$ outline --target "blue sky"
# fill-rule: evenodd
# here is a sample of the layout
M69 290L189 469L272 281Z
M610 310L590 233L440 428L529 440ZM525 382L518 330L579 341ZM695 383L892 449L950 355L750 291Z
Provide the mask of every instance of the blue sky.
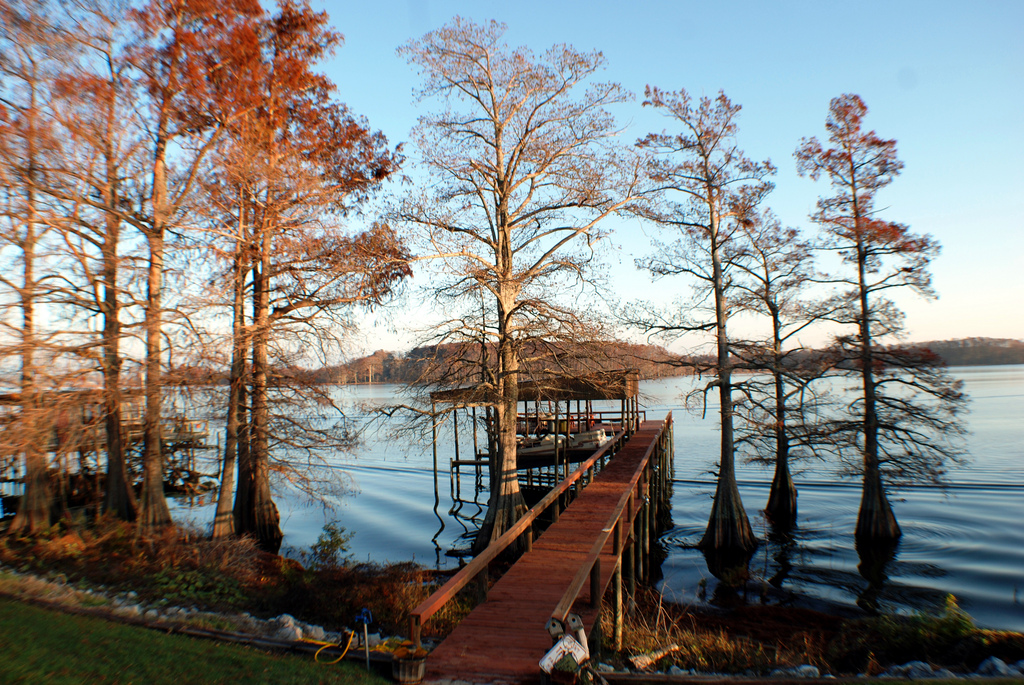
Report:
M792 154L802 136L822 137L829 99L845 92L858 93L871 109L866 123L884 137L895 138L905 171L879 198L885 218L909 224L914 231L932 234L944 247L931 269L940 300L901 299L910 341L977 336L1024 338L1024 41L1024 2L863 1L853 2L738 2L476 1L375 0L371 3L314 2L314 7L326 9L346 43L323 67L338 85L338 97L396 143L407 140L419 113L412 99L418 78L394 49L459 15L481 22L494 18L508 25L507 41L540 52L555 43L568 43L582 50L601 50L609 61L605 79L618 81L638 95L637 101L616 111L629 141L672 124L639 104L645 84L714 96L720 89L743 108L738 141L752 159L770 158L780 170L769 204L785 223L813 230L806 216L828 186L796 176ZM646 277L633 271L633 257L644 256L649 230L636 222L620 221L608 252L624 300L655 292ZM368 348L404 349L411 337L370 330Z

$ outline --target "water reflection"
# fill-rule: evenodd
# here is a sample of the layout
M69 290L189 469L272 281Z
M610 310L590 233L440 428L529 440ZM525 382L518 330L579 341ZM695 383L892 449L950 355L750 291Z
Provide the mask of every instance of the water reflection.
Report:
M869 613L918 611L932 612L942 608L948 591L948 571L932 563L902 559L906 545L894 544L855 547L851 532L849 548L820 528L797 527L784 534L769 528L760 548L751 558L706 553L689 544L684 550L675 542L665 563L662 591L677 602L689 602L679 588L692 588L698 600L724 609L757 602L805 606L840 612L853 608ZM685 532L688 540L699 538L697 528ZM703 574L705 570L717 580L709 585ZM678 529L674 533L678 540L683 537ZM699 558L704 564L693 564Z
M482 470L478 465L471 474L466 474L466 478L472 479L472 499L464 498L462 485L463 475L460 469L453 469L450 474L450 496L452 504L448 511L448 516L462 527L462 532L457 538L458 544L453 546L445 552L446 556L460 558L470 556L472 544L482 524L489 489L484 482Z
M750 562L753 556L753 551L722 550L702 549L708 570L714 577L720 581L716 587L725 591L741 587L746 584L750 576Z
M775 551L773 558L775 562L775 571L766 581L776 589L781 589L793 570L792 556L796 553L798 546L794 534L797 530L795 525L782 528L772 528L765 548L774 547Z
M446 525L444 517L439 513L440 505L440 498L439 477L436 453L433 462L433 485L434 499L433 512L439 523L439 527L430 540L435 550L435 565L440 566L441 557L444 551L439 541L445 529Z
M869 613L874 614L879 612L879 597L882 593L888 580L887 569L894 561L899 545L899 540L875 542L868 544L856 543L856 549L859 560L858 571L867 582L867 586L858 594L857 605Z

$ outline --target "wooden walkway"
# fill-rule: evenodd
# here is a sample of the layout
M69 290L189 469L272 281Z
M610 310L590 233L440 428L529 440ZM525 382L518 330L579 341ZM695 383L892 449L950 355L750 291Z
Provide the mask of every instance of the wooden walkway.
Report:
M624 498L628 500L627 509L639 510L643 499L642 492L635 503L629 493L647 485L643 472L652 452L653 444L671 422L645 421L634 435L532 546L490 589L486 601L477 606L428 657L425 682L466 681L476 683L531 683L540 681L539 661L552 646L552 639L546 629L547 622L584 565L602 534L607 539L600 556L599 591L602 596L613 579L622 547L616 550L608 526L617 509L621 511ZM597 622L600 604L592 607L590 593L598 574L594 573L578 595L573 611L582 617L589 633ZM624 529L629 531L635 512L628 512Z

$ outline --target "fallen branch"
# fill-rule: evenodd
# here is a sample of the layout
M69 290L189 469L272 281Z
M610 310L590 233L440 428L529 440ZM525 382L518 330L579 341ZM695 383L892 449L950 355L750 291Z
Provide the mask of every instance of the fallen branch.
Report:
M630 657L630 661L635 669L646 669L664 657L682 648L676 644L671 644L661 649L656 651Z

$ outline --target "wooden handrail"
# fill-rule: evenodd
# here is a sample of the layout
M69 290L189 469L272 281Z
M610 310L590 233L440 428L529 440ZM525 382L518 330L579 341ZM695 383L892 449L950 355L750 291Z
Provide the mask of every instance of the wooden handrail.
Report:
M620 524L623 512L632 500L639 480L646 471L652 454L656 448L660 450L662 437L667 429L672 423L672 416L670 411L656 436L649 446L630 482L630 487L625 490L586 558L579 568L570 585L553 611L552 618L564 622L583 587L591 579L593 568L599 568L600 556L609 538ZM621 554L629 535L620 536L618 548L613 551L617 557ZM637 507L635 511L630 511L629 519L633 519L641 507Z
M420 631L422 624L428 620L480 573L486 570L489 564L502 552L532 526L533 521L550 506L603 457L607 455L618 447L626 435L626 431L621 430L608 442L600 448L545 496L499 538L493 542L471 562L460 570L442 586L409 613L410 637L418 646L420 642Z
M606 417L617 418L620 423L624 423L625 419L620 410L593 410L589 411L571 412L559 415L559 420L579 423L584 418L590 417L599 421L603 421ZM531 413L521 413L517 415L517 424L528 423L535 419L535 414ZM646 421L646 409L641 409L636 412L638 419L641 423ZM550 414L546 418L550 420L554 420L554 414Z

